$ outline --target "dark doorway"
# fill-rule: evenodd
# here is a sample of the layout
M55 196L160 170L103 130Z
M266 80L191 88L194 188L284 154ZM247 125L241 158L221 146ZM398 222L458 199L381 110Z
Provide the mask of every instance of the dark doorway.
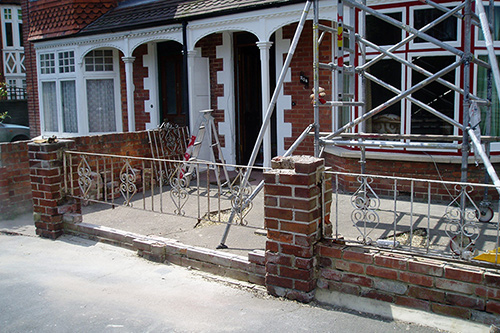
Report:
M247 165L251 155L262 124L262 106L261 85L260 52L256 44L258 38L248 32L234 33L235 70L236 128L236 155L237 163ZM261 148L256 160L256 165L262 165L263 158Z
M187 125L187 118L186 114L183 110L182 103L182 70L183 66L182 45L173 41L157 43L158 64L160 117L161 121L168 122L182 126Z

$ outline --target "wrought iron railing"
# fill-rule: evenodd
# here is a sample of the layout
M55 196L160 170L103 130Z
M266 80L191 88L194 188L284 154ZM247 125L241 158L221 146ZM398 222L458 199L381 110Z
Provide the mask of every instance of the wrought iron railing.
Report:
M499 225L498 202L492 202L491 197L499 197L494 185L471 183L462 183L432 180L335 172L326 172L331 175L333 192L329 227L324 229L324 236L340 241L359 243L395 250L409 251L423 254L452 257L469 260L490 257L486 261L497 262L499 242Z
M263 222L249 224L247 216L252 208L252 203L241 206L252 191L252 187L249 183L244 191L239 190L240 182L247 167L232 165L225 165L203 161L185 161L181 160L135 157L70 151L66 151L64 162L65 191L67 195L80 199L85 203L102 203L114 206L122 206L183 217L196 218L198 222L207 221L218 223L228 223L232 209L236 215L231 223L256 228L262 228ZM225 179L223 168L229 169L230 179Z
M5 95L0 97L0 100L26 100L27 98L27 92L26 88L19 87L13 86L7 86L5 89Z

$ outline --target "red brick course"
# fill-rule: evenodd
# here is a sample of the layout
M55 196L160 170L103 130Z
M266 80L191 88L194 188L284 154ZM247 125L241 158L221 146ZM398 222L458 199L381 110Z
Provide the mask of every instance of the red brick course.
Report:
M497 284L499 275L489 269L465 264L459 265L442 260L434 260L399 254L390 254L382 251L365 249L322 241L316 247L320 272L317 286L319 288L338 291L431 312L442 315L477 321L487 324L491 322L491 314L500 314L500 289Z
M314 245L319 237L318 229L320 225L319 218L321 214L318 203L320 191L305 191L303 196L299 198L292 197L293 190L296 186L308 189L318 187L316 172L323 167L323 161L319 159L303 159L299 157L289 158L295 162L293 171L280 168L280 159L273 159L274 169L265 173L264 177L265 183L264 189L266 206L265 205L266 226L268 233L268 238L273 241L266 243L266 285L268 292L274 295L307 302L313 300L316 283L316 275L314 267L315 259ZM299 184L292 184L295 178Z
M32 202L32 195L31 180L29 174L29 168L28 149L27 142L18 142L14 143L0 143L0 218L10 218L18 214L26 212L31 210ZM44 199L46 197L40 196Z

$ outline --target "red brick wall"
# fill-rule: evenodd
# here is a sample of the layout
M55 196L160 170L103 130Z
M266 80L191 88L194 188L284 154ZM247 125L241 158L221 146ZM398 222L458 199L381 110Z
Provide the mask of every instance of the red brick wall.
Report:
M150 118L149 113L145 114L145 106L144 102L150 98L149 94L149 90L144 90L144 78L147 78L149 75L147 67L144 67L143 60L144 55L148 52L146 43L136 49L133 54L135 58L134 64L133 64L134 82L135 89L134 94L135 122L135 130L146 130L146 123L150 123Z
M321 179L316 176L324 170L324 160L311 157L296 156L285 158L276 158L272 160L273 169L264 173L265 188L264 193L265 228L267 229L266 256L266 287L271 294L301 301L308 302L314 298L314 290L316 286L316 278L314 270L315 262L315 254L313 246L322 236L322 215L320 202L322 197L321 188ZM331 190L325 193L325 223L327 224L330 208Z
M446 163L418 162L410 160L402 161L397 161L378 159L367 159L365 166L365 173L376 175L399 177L417 178L448 181L459 182L461 178L461 163ZM352 158L342 157L326 153L325 155L326 165L331 167L332 171L360 173L360 167L359 158ZM387 196L393 196L392 188L394 182L389 179L382 179L374 178L372 186L378 195ZM468 182L477 183L484 183L484 169L482 165L469 164L468 169ZM356 177L348 176L339 177L339 188L344 191L351 193L355 191L360 185ZM448 190L443 186L432 186L431 195L433 200L444 201L449 201L450 197L448 191L454 191L451 185ZM427 198L427 185L422 187L422 183L418 183L414 189L416 193L416 198ZM401 194L409 194L411 190L409 181L398 181L398 189ZM482 199L483 193L477 189L473 198L479 201ZM489 193L494 198L492 199L497 200L498 194L496 190L490 188ZM497 164L497 171L500 167Z
M489 324L498 323L498 316L500 312L500 276L496 269L490 269L464 264L457 264L440 260L433 260L411 256L323 242L315 248L319 256L319 269L318 288L364 297L443 315Z
M267 230L266 255L266 287L271 294L305 302L313 301L319 289L368 298L434 313L487 324L497 323L500 312L500 275L497 269L472 265L467 263L424 258L413 255L386 251L360 246L352 246L321 239L322 227L329 228L329 216L322 221L321 212L322 205L328 212L332 195L329 189L329 179L322 177L324 161L316 157L295 157L283 159L275 158L272 163L273 169L264 173L265 186L264 209L265 226ZM320 186L322 181L326 181L325 186Z
M292 96L292 102L295 103L291 110L285 110L284 121L292 124L292 137L284 139L285 145L285 150L289 148L308 125L314 122L313 107L311 103L310 96L312 92L314 78L312 64L313 57L312 36L312 21L307 21L305 25L290 67L291 73L291 82L284 83L284 94ZM331 63L331 34L326 34L320 49L320 62ZM320 117L319 121L321 131L331 131L331 113L328 108L320 107ZM309 137L298 147L295 153L313 155L313 138ZM332 88L331 84L332 80L328 71L320 71L319 86L325 88L326 92L331 92ZM283 38L292 40L296 30L297 24L293 24L283 28ZM302 72L308 77L310 83L308 89L300 82L300 73ZM332 96L326 95L325 100L331 100Z
M29 165L27 141L12 143L0 143L0 218L8 218L17 214L31 211L32 201L31 185L29 173Z
M40 121L38 99L38 87L36 65L36 54L32 43L27 40L30 29L30 20L23 20L23 26L24 46L27 87L28 109L30 133L32 138L41 134L40 125ZM23 18L29 17L29 0L22 0L21 5Z
M77 151L118 155L145 157L151 157L151 153L147 131L141 131L137 132L131 132L117 133L98 135L86 136L71 138L75 141L74 149Z
M212 114L215 120L216 127L218 128L218 122L225 122L224 114L224 110L217 109L218 105L218 97L224 97L224 84L218 84L217 73L224 70L223 65L223 59L216 57L216 47L222 45L222 34L216 33L205 37L201 40L197 42L196 47L201 47L202 51L202 57L209 58L210 80L210 97L211 103L210 108L214 110L213 114ZM225 147L225 140L224 136L219 135L219 140L222 147Z

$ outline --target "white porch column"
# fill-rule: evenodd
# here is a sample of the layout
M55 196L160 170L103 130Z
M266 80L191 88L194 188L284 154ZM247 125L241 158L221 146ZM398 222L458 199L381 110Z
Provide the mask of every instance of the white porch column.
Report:
M128 127L128 131L131 132L135 131L135 116L134 95L135 87L133 81L133 63L136 57L122 57L122 60L125 64L126 83L127 101Z
M262 119L264 119L270 100L270 79L269 56L269 51L273 43L271 42L257 42L260 52L261 66L261 77L262 85L261 83L262 95ZM263 167L270 167L270 162L272 157L271 146L271 124L269 123L266 130L264 134L263 143Z

